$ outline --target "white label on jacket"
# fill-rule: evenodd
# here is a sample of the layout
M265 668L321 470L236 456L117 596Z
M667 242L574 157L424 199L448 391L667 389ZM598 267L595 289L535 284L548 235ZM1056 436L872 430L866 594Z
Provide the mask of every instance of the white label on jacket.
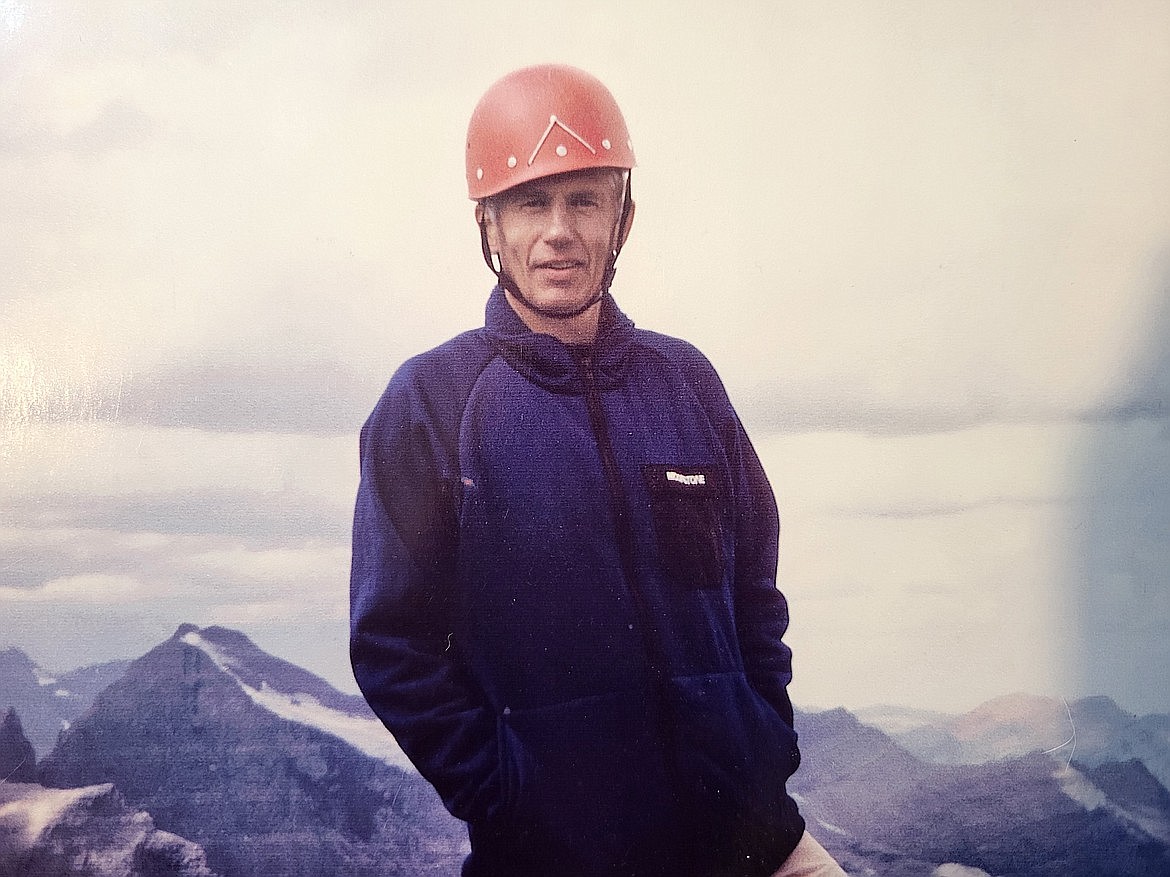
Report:
M668 468L665 473L666 480L689 486L702 486L706 484L706 478L704 474L684 474Z

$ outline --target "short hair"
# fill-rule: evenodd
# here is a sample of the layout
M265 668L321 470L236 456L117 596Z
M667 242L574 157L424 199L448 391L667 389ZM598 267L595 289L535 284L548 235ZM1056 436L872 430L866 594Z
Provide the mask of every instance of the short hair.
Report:
M514 189L539 183L540 179L547 179L547 177L542 177L502 191L493 195L481 199L479 203L494 222L498 220L500 202L510 194ZM611 182L616 200L620 207L629 173L627 169L615 167L603 167L589 170L607 171L606 176ZM568 173L578 173L581 171L572 171Z

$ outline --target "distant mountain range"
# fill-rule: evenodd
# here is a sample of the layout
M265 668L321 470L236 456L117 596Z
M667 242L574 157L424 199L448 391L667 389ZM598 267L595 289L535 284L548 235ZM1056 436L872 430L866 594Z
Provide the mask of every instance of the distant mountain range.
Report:
M122 675L131 661L117 661L90 666L57 676L50 674L38 667L19 649L12 648L0 651L0 714L8 707L14 708L20 717L26 736L40 755L48 752L56 742L59 733L88 708L97 694Z
M0 724L0 792L0 875L88 874L97 877L195 877L456 875L467 848L464 827L449 816L360 697L342 694L311 673L261 651L239 632L186 625L139 660L79 670L51 681L17 650L0 651L0 716L15 708ZM1107 698L1091 698L1071 704L1015 694L959 716L896 708L797 714L804 760L791 785L812 830L852 874L888 877L1131 877L1170 874L1170 716L1129 717ZM33 745L42 757L30 773Z
M1170 874L1170 794L1138 759L1111 764L1107 775L1036 752L979 764L941 765L925 762L898 746L894 740L842 709L797 717L805 758L790 787L800 797L810 828L852 873L866 873L866 867L885 877L928 877L940 863L953 863L980 870L964 873L1016 877L1047 875L1066 877L1114 877Z
M1128 714L1107 697L1090 697L1067 704L1061 700L1016 693L994 699L960 716L888 707L857 711L858 719L884 731L903 748L925 761L937 764L977 764L1046 751L1056 758L1092 767L1138 759L1165 787L1170 788L1170 716L1158 714L1139 716Z

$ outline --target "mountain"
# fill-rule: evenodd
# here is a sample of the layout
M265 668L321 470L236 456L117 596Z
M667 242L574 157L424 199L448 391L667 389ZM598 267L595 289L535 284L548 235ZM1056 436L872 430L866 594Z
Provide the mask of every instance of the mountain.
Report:
M244 635L221 628L184 625L169 639L132 664L64 734L39 767L42 784L62 789L112 782L131 805L149 812L159 826L201 844L214 870L237 877L277 874L298 877L453 874L466 851L466 831L445 810L429 785L405 765L404 757L361 699L336 692L320 678L258 650Z
M360 697L339 693L314 674L263 652L239 632L184 625L168 640L132 664L74 721L38 769L42 784L56 788L113 788L162 830L188 839L205 851L207 868L232 877L276 874L292 876L456 875L467 848L464 827L449 816ZM813 832L853 874L906 877L1130 877L1170 873L1170 794L1141 757L1117 757L1137 748L1157 753L1159 725L1135 723L1106 698L1086 699L1064 711L1077 725L1077 745L1043 754L1059 725L1043 700L1013 695L961 716L892 708L867 712L868 725L844 709L796 715L805 760L790 785ZM960 756L942 764L920 758L905 747L906 734L932 735ZM881 720L893 729L887 734L873 726ZM85 813L71 822L84 829ZM19 740L6 750L20 753Z
M24 734L20 720L15 710L10 708L0 722L0 782L26 783L36 781L35 753L31 744Z
M208 867L203 850L185 839L157 829L149 815L129 808L110 784L77 789L51 790L37 785L0 782L0 875L47 877L82 874L86 877L217 877Z
M130 660L118 660L86 666L60 674L54 685L54 695L76 705L74 716L79 715L89 706L100 692L122 675L131 662Z
M944 728L955 716L941 712L917 709L899 706L882 705L855 711L856 717L863 723L878 729L895 740L900 747L926 761L941 764L962 764L962 750L958 741Z
M16 647L0 651L0 711L13 707L21 718L25 733L37 752L43 754L52 748L60 731L88 708L98 693L121 675L130 661L109 662L79 669L57 677L38 667L27 655Z
M1170 716L1159 714L1139 716L1127 713L1108 697L1088 697L1069 704L1057 699L1017 694L993 699L962 715L951 716L885 707L858 712L862 720L886 732L905 749L923 760L939 764L976 764L1043 751L1062 762L1074 761L1089 767L1138 759L1162 785L1170 790Z
M1123 776L1108 769L1096 773L1058 763L1041 753L971 765L938 765L920 761L875 728L863 724L843 709L797 717L805 760L791 783L814 834L851 870L862 874L868 868L885 877L927 877L943 864L979 869L1000 877L1132 877L1170 873L1170 802L1149 789L1158 785L1139 762Z

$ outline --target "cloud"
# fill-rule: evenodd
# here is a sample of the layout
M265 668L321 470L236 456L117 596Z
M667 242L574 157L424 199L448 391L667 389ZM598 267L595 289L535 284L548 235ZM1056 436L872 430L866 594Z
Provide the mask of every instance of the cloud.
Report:
M280 593L269 599L227 604L216 607L212 614L217 625L249 629L259 627L269 630L289 626L303 628L306 609L303 603L289 599L287 594ZM343 589L337 589L330 594L330 598L313 606L312 613L320 622L325 621L348 623L349 614L348 599ZM336 649L338 656L346 655L346 645L344 637L339 637ZM290 654L296 654L302 648L295 639L287 645ZM321 626L309 633L319 640L321 636ZM296 657L290 659L300 662ZM348 687L352 689L352 680Z
M9 590L35 591L54 581L81 579L96 575L118 580L130 578L145 581L174 580L186 557L208 549L212 541L207 537L181 536L164 536L160 534L122 534L110 531L63 528L47 529L11 527L0 530L0 542L4 547L6 562L0 569L0 583Z
M321 580L335 575L339 569L347 572L350 555L348 544L325 544L317 543L306 546L255 550L234 545L226 547L221 546L192 555L190 561L192 565L204 568L214 574L228 575L235 580L248 580L256 582L285 584L300 580Z
M372 408L380 389L368 375L359 375L349 363L312 353L302 358L277 358L258 350L253 357L234 355L229 358L186 361L162 367L159 371L130 378L120 390L116 414L118 420L167 428L193 428L210 431L291 433L323 435L356 434Z
M342 505L298 489L255 491L226 485L218 489L183 492L154 492L107 496L78 492L12 498L0 504L0 521L23 528L56 531L64 529L124 536L131 541L139 535L180 536L230 536L249 546L294 545L309 541L347 542L349 533L350 503Z
M264 4L244 10L165 3L146 15L129 3L95 13L83 4L29 16L13 62L31 87L5 91L10 149L74 150L39 161L0 161L0 185L12 193L0 210L0 279L7 294L46 302L46 313L5 315L40 338L92 326L92 346L111 346L111 385L67 391L32 414L55 419L75 411L205 429L328 433L355 427L397 361L475 323L486 286L460 181L463 126L480 88L515 62L516 44L598 67L626 104L642 155L639 219L619 276L619 299L648 326L694 338L716 360L750 421L766 430L940 431L1000 420L1127 416L1150 405L1127 398L1119 364L1144 317L1130 290L1146 280L1134 270L1163 239L1162 115L1130 111L1165 92L1165 59L1153 50L1149 10L1106 21L1096 12L1068 17L1023 37L995 10L971 11L964 28L939 13L912 21L897 8L796 20L769 4L749 4L728 17L697 7L668 16L644 6L622 11L627 28L554 29L556 10L527 11L506 23L515 40L463 59L465 40L486 26L472 13L438 24L429 5L405 3L390 12L359 4L321 10ZM647 66L626 55L630 42L661 48L661 62ZM786 50L728 51L771 33ZM1090 33L1100 40L1100 53L1074 51ZM44 370L63 353L55 348L38 352ZM1136 47L1149 65L1121 64ZM864 60L826 66L824 56Z
M127 603L141 598L147 591L139 580L131 576L90 573L55 579L33 587L14 587L0 586L0 602L14 602L48 604L68 603L72 605L83 604L101 605Z
M284 509L291 522L299 519L296 509L304 508L325 519L350 509L357 484L357 434L322 436L287 433L228 433L183 429L163 429L97 420L81 423L33 424L18 434L0 433L0 474L7 490L0 497L0 515L10 520L73 521L100 528L107 518L126 529L152 529L136 509L156 510L164 524L173 517L178 527L197 510L211 518L222 512L233 526L244 526L266 514L274 516Z
M123 150L141 147L157 133L158 125L147 113L126 100L114 99L103 104L94 117L66 131L54 131L35 120L26 120L23 128L13 125L0 132L0 157L5 154L23 158L34 156L42 157L57 152L72 153L81 156L95 156L110 150Z
M345 614L348 593L349 549L346 543L319 541L275 548L243 544L236 535L125 534L102 531L68 529L42 530L12 528L0 531L0 542L9 561L0 570L0 599L8 603L64 607L80 612L90 604L133 617L147 602L174 619L205 619L227 613L248 613L251 607L278 602L283 606L278 618L334 618Z
M1054 498L1019 496L988 497L972 502L937 499L931 502L916 504L883 504L875 506L855 506L828 510L832 516L847 518L875 518L910 519L963 515L980 509L999 506L1014 507L1024 509L1038 506L1067 504L1070 500L1066 498Z
M1027 378L1001 374L993 378L975 371L964 377L941 375L926 370L911 372L916 377L895 387L884 386L872 376L846 372L829 379L800 372L761 379L758 375L747 379L733 370L728 388L745 422L755 431L769 433L856 431L879 435L891 435L952 432L996 424L1039 424L1125 422L1170 418L1170 371L1165 364L1144 373L1099 374L1075 384L1081 374L1066 375L1058 370L1049 373L1047 384L1037 385L1034 375ZM887 370L893 363L875 364L875 369Z

